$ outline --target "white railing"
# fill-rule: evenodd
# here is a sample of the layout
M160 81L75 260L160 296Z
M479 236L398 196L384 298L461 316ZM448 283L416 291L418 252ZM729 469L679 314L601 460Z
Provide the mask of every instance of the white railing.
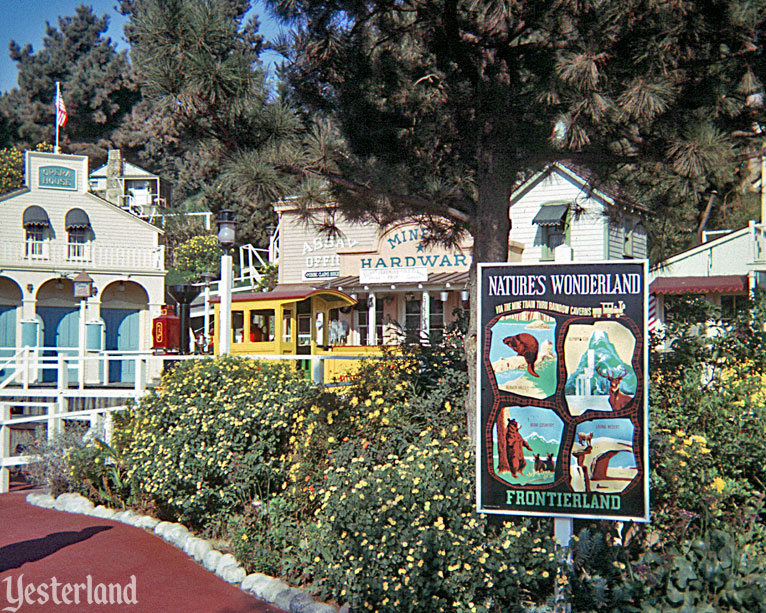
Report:
M269 250L255 247L251 244L247 244L239 247L239 251L241 275L235 282L239 280L254 285L261 281L262 275L259 269L265 268L269 261ZM265 261L262 254L267 256Z
M6 387L12 383L19 380L24 373L24 369L19 367L19 363L27 363L31 348L25 347L16 351L15 354L9 357L4 360L0 360L0 371L10 370L11 372L5 374L0 384L0 390Z
M65 420L89 421L89 427L82 439L94 438L99 430L103 430L102 438L107 444L111 444L112 424L112 412L127 410L126 404L117 406L75 411L67 411L64 402L23 402L13 401L11 402L0 402L0 493L9 492L9 467L27 465L40 460L35 454L21 453L25 440L31 442L35 437L30 432L26 437L14 439L11 434L22 432L29 429L18 427L36 423L45 428L48 441L53 440L57 433L62 433ZM24 411L19 417L11 414L12 408ZM35 409L42 410L43 414L33 415L26 412Z
M72 251L68 242L45 241L41 249L28 250L28 242L7 242L0 244L0 267L15 266L26 263L41 264L66 267L87 264L89 269L96 270L100 268L109 269L129 269L137 271L148 270L157 271L163 269L164 257L164 245L156 248L109 247L90 244L78 245L78 250Z
M35 455L17 453L18 441L12 445L11 432L26 424L40 423L46 425L47 436L49 440L62 430L64 420L83 420L91 422L86 436L91 436L102 419L105 427L104 441L109 443L111 432L111 413L126 410L128 402L140 399L147 391L152 372L159 376L168 363L209 358L209 355L155 355L143 352L103 352L94 356L66 355L63 350L54 356L40 356L41 349L25 348L1 364L6 368L14 370L14 377L21 376L17 387L12 388L5 382L0 388L0 493L7 492L9 487L9 467L26 465L39 460ZM376 360L382 357L365 355L258 355L237 356L267 361L310 361L312 381L330 387L344 383L325 382L325 361L330 360ZM109 364L117 361L134 364L132 375L135 379L129 388L108 385ZM91 402L114 402L118 405L82 410L71 410L71 405L87 400ZM44 372L55 369L57 381L40 385ZM85 373L97 374L96 380L84 384ZM70 371L76 372L78 381L70 385ZM18 416L11 415L11 408L21 408L23 412ZM43 413L38 415L29 414L34 410Z

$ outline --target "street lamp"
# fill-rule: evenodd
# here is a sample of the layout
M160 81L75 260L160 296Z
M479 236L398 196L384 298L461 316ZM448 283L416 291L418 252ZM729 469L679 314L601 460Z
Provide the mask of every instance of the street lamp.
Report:
M229 209L222 209L216 220L218 227L217 239L223 250L221 258L221 279L219 289L220 300L218 332L219 336L218 355L224 355L230 353L231 337L231 305L232 283L232 257L229 252L236 239L236 224L233 211Z

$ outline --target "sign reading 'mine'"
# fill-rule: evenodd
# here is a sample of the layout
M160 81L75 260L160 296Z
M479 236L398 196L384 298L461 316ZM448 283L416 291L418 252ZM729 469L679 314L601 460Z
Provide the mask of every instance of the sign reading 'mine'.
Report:
M38 183L39 187L44 188L71 190L76 190L76 173L75 169L58 166L45 166L39 168L39 179Z

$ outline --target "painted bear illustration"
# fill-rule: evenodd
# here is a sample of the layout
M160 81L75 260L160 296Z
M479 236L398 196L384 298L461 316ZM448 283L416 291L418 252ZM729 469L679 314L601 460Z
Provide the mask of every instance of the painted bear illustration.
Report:
M506 337L502 342L515 351L526 360L529 373L536 377L540 376L534 371L534 366L538 356L538 351L539 345L537 340L533 335L526 333L521 333L517 335Z
M506 452L513 477L516 477L518 472L523 472L526 462L524 455L523 448L533 451L521 435L519 431L520 428L515 419L509 420L506 432Z

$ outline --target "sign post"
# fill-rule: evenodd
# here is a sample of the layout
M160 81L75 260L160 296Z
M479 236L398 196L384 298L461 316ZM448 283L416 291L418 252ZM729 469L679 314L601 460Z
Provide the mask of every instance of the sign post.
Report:
M479 386L477 404L477 512L497 514L547 516L556 519L556 537L568 546L572 518L647 522L649 518L648 421L647 384L647 261L628 260L611 262L551 264L480 264L478 270L479 341L477 363Z

